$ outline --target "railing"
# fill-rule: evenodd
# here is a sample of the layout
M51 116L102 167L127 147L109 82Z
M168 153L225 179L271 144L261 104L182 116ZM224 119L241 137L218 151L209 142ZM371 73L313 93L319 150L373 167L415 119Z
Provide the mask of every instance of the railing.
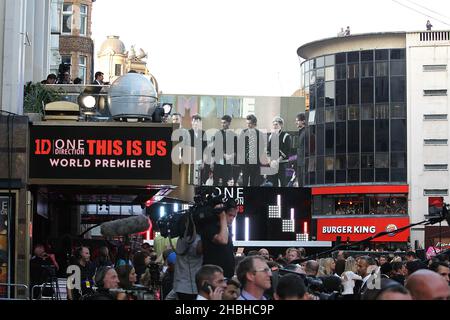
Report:
M449 41L450 39L450 31L430 31L426 32L420 32L420 41Z
M8 297L1 297L0 295L0 300L28 300L30 299L29 292L29 288L28 286L24 284L4 283L0 283L0 287L7 287L7 293ZM22 288L24 289L25 295L26 298L13 298L9 297L11 288Z

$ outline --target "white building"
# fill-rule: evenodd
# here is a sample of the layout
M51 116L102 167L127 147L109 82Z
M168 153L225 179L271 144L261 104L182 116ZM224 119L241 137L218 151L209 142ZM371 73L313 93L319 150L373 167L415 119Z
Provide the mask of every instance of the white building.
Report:
M60 0L1 0L0 5L0 110L22 114L23 104L23 92L24 84L29 81L38 82L45 79L50 70L50 64L55 64L50 48L54 47L53 52L57 51L51 37L52 30L56 35L58 31L58 18L51 22L51 16L57 14L57 12Z
M410 214L412 223L424 220L424 215L428 214L428 197L443 197L447 204L450 200L449 196L450 178L448 168L450 150L448 144L450 129L448 119L450 104L448 93L450 82L450 74L448 69L450 64L450 31L426 31L406 33L407 62L408 140L408 179L410 191ZM418 240L424 247L428 247L431 243L424 243L425 233L425 227L419 226L414 228L411 237L412 242Z

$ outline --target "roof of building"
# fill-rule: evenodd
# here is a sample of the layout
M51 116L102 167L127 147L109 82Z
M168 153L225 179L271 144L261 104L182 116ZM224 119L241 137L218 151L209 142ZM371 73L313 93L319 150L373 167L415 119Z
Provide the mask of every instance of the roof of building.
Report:
M106 53L111 50L116 54L125 54L126 49L124 44L119 38L119 36L108 36L106 40L102 43L99 53L100 55Z

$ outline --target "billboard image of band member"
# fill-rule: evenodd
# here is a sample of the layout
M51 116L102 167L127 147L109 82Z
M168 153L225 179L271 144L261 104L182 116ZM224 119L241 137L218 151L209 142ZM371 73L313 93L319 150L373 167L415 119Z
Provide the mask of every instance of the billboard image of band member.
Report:
M268 142L267 154L270 160L270 166L275 169L276 173L268 176L268 180L271 182L272 186L276 187L280 186L283 187L287 186L288 180L286 174L286 170L289 164L289 159L291 148L291 136L287 132L283 131L284 121L282 118L277 116L273 119L272 124L272 133L269 135ZM272 145L276 139L278 142L277 154L272 154Z

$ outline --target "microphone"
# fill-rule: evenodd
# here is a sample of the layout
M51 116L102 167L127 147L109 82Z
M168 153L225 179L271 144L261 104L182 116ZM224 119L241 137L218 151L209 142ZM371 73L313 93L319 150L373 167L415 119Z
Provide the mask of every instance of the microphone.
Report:
M117 220L108 222L101 224L101 234L106 237L124 236L137 233L146 231L150 228L150 224L149 220L146 216L142 215L139 215Z

